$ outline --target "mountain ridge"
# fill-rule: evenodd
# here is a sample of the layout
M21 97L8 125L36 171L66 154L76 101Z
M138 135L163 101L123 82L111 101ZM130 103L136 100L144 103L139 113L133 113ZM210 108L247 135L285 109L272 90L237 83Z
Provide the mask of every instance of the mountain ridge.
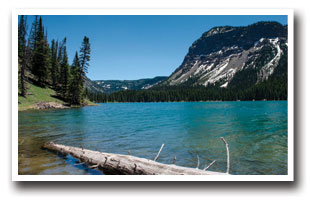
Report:
M204 33L200 38L193 42L181 65L176 69L162 85L202 85L206 86L210 84L218 85L224 87L229 87L229 83L234 79L234 76L237 72L251 68L256 70L251 73L257 74L256 80L255 84L267 79L273 72L282 56L287 56L287 26L276 22L258 22L251 25L243 27L237 27L227 26L215 27Z

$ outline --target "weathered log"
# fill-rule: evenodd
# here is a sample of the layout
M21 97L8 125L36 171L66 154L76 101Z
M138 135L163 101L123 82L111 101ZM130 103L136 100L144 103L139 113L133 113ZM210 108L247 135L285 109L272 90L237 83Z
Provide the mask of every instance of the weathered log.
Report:
M227 175L227 173L216 172L212 171L205 171L200 169L192 168L177 166L173 164L165 164L143 158L136 157L131 155L126 155L107 153L95 151L69 146L49 142L49 143L44 144L42 148L52 151L58 152L65 155L69 154L83 162L87 163L90 167L97 168L106 174L114 174L137 175L141 174L144 175Z

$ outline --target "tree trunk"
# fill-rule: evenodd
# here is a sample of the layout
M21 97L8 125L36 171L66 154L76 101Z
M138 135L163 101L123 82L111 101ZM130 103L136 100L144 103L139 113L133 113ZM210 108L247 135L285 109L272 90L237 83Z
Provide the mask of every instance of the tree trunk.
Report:
M61 145L50 142L45 144L44 144L42 148L52 151L58 152L65 155L69 154L78 159L82 162L86 163L92 168L97 168L106 174L134 175L227 175L227 173L223 173L211 171L206 171L196 168L189 168L185 167L177 166L173 164L165 164L159 163L153 160L135 157L136 156L107 153L95 151L69 146Z

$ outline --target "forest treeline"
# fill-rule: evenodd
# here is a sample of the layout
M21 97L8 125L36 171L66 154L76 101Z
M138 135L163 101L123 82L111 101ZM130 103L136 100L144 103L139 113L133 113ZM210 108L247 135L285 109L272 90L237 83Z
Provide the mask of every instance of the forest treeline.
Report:
M94 93L90 91L85 91L90 100L96 102L169 102L192 101L234 101L239 100L243 101L262 100L287 100L287 81L286 76L280 76L278 77L273 77L267 80L246 89L230 88L221 88L217 86L207 86L209 87L201 86L160 86L154 87L150 89L144 90L126 90L113 93L108 95L101 93Z
M143 90L124 90L110 94L96 93L86 90L87 97L92 101L97 102L168 102L191 101L234 101L239 100L243 101L262 100L287 100L287 61L282 61L273 74L268 80L252 85L249 87L242 87L242 85L238 85L238 87L232 87L224 88L214 85L205 86L199 85L194 86L182 85L175 86L161 85L155 86L149 89Z
M27 32L27 28L28 28L26 16L21 15L19 20L18 33L18 54L19 76L19 95L25 97L27 96L27 83L31 82L41 87L52 87L57 93L58 98L59 98L71 105L82 105L86 96L84 87L85 77L88 70L91 52L89 38L85 36L83 39L79 53L77 50L71 65L69 64L66 44L67 38L65 38L61 41L55 40L53 39L50 45L47 38L47 30L43 27L42 17L35 16L34 22L32 23L29 35Z

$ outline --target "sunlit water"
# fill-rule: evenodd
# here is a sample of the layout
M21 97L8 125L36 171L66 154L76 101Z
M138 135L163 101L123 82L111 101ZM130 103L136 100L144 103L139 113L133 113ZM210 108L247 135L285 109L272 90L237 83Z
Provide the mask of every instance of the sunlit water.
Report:
M39 148L46 142L51 141L62 144L113 153L128 154L128 149L132 155L153 160L162 144L165 144L157 162L171 164L176 155L176 165L191 167L197 167L197 155L199 155L201 168L216 160L213 166L208 170L226 172L226 147L219 137L224 137L229 144L231 165L230 174L287 174L287 101L258 101L254 102L190 102L168 103L108 103L93 107L86 107L75 109L19 112L19 174L103 174L97 170L91 170L85 166L76 164L76 159L69 157L63 157Z

